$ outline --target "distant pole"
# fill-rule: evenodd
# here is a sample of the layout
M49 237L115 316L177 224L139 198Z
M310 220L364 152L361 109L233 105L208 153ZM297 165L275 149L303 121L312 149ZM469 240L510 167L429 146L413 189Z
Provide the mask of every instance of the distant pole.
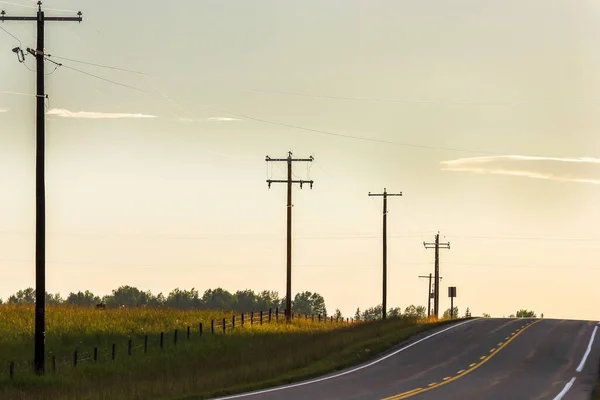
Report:
M45 278L45 232L46 228L45 219L46 212L45 197L45 100L47 96L45 92L45 79L44 62L46 57L45 50L45 21L82 22L82 13L78 12L77 17L46 17L41 7L43 2L37 1L38 8L36 17L7 17L4 9L0 13L0 21L37 21L37 46L35 50L29 48L26 50L36 58L36 71L37 79L36 102L36 209L35 261L36 281L35 328L34 349L34 367L36 374L43 375L45 371L45 295L46 291ZM22 49L16 47L13 51L23 54Z
M386 320L387 314L387 248L387 196L402 196L402 192L395 194L388 193L385 187L382 194L373 194L369 191L368 196L383 196L383 255L382 259L383 263L382 292L382 318Z
M287 180L267 180L268 186L270 189L272 183L287 183L287 254L286 277L286 306L285 313L286 321L290 322L291 318L291 302L292 290L291 288L292 256L292 184L299 183L301 189L304 184L310 184L310 188L312 189L314 181L310 180L292 180L292 166L293 162L311 162L315 159L312 156L307 159L292 159L292 152L290 151L287 158L283 159L273 159L266 155L266 162L287 162Z
M432 291L432 273L431 273L427 276L419 276L419 278L428 278L429 282L428 291L427 302L428 306L428 317L432 316L431 315L431 301L434 297L434 295ZM441 280L442 278L443 277L438 278Z
M435 248L435 259L434 296L434 313L437 319L439 317L439 283L440 279L439 272L439 249L450 249L450 242L440 243L439 240L439 231L435 238L435 243L429 243L423 242L424 247L427 249Z

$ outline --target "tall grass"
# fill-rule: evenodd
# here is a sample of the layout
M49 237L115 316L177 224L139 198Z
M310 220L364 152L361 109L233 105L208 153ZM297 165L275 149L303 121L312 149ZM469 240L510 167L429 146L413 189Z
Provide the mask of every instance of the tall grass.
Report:
M137 399L172 398L195 395L189 398L200 399L213 394L240 391L280 383L324 373L364 360L414 334L430 328L434 324L398 319L352 325L295 320L290 324L281 322L237 329L231 334L205 334L201 337L197 334L188 341L182 334L181 342L176 346L169 340L165 340L166 348L162 351L157 347L156 334L198 325L199 321L223 318L232 314L212 311L187 311L160 309L130 309L100 310L80 308L60 307L47 309L48 328L47 347L56 352L64 351L71 355L74 346L102 346L118 340L125 341L132 335L143 333L155 336L146 356L139 349L131 358L122 352L116 360L96 363L89 362L73 367L59 369L56 375L48 374L43 378L35 377L29 373L21 372L11 381L0 372L0 399L53 399L64 400ZM30 307L0 306L0 368L5 368L6 355L26 357L32 353L33 311Z

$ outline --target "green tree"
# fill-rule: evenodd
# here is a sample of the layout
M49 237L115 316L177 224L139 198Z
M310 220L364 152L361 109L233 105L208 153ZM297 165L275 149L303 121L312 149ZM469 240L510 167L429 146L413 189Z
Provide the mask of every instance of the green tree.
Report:
M517 311L516 316L518 318L536 318L536 313L532 310L520 309L522 310Z
M356 311L354 318L355 321L360 321L361 319L361 313L360 308L357 308Z
M258 311L262 310L265 311L270 308L274 309L281 306L284 300L279 298L279 295L277 291L272 291L264 290L258 295L257 304Z
M491 315L486 313L483 313L483 318L491 318Z
M465 312L465 318L470 318L471 316L470 308L468 306Z
M317 315L320 314L327 317L327 312L324 298L320 294L307 291L296 294L296 295L292 303L292 309L294 313L299 314L311 315L313 314Z
M63 303L64 301L60 295L60 293L57 293L53 295L46 292L45 297L46 306L47 305L59 305Z
M168 295L164 304L168 307L175 308L181 308L185 309L194 308L199 308L201 304L199 296L199 292L194 288L190 290L181 290L178 288L176 288Z
M362 314L361 319L365 321L370 321L377 320L382 318L382 306L381 304L374 307L372 307L365 309Z
M443 319L450 319L451 315L451 310L450 308L446 310L443 315ZM459 312L459 310L457 306L456 305L453 309L453 316L454 318L458 318Z
M399 307L392 307L394 308L390 308L387 314L388 317L399 317L402 315L401 308Z
M85 306L89 307L100 303L101 301L99 297L94 295L93 293L88 290L84 292L80 291L76 293L71 292L65 301L65 304L75 306Z
M257 308L258 300L257 296L254 291L250 290L241 290L243 291L238 290L234 295L236 299L236 305L235 310L241 312L248 312L253 311Z
M108 307L119 307L123 306L130 307L138 307L146 305L151 301L152 295L150 292L144 292L135 287L125 285L113 290L111 295L104 296L103 301Z
M30 287L23 290L20 290L16 293L12 295L8 298L7 302L11 304L29 304L27 305L35 304L35 290Z
M343 316L340 310L338 309L336 309L333 315L333 319L336 320L343 320Z
M221 288L213 289L209 289L205 291L202 297L202 305L204 308L216 310L232 310L235 303L235 299L233 295L229 292Z

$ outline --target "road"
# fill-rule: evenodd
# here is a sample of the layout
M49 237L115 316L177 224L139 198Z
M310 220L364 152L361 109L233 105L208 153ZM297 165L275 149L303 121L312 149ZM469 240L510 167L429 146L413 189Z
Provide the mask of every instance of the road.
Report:
M589 400L597 379L600 360L600 327L597 322L583 321L542 319L475 319L442 328L423 334L381 357L367 363L317 379L255 392L220 398L224 399L270 400L325 400L329 399L362 400L382 399L391 400L409 399L420 400L444 399L529 400Z

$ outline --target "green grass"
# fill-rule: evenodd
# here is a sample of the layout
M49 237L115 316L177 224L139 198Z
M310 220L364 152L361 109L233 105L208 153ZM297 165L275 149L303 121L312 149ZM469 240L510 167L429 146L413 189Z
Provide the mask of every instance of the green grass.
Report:
M71 365L60 366L56 375L48 374L42 378L33 376L26 367L18 369L15 380L7 379L8 364L0 364L0 399L112 400L128 399L200 399L215 395L249 390L316 376L343 368L364 361L418 333L440 324L398 319L350 325L295 320L292 324L275 323L237 329L231 334L207 334L207 328L201 338L197 333L188 341L184 332L187 325L196 326L199 319L222 317L223 313L167 310L108 310L104 311L70 308L48 310L49 331L48 346L56 352L66 352L69 365L74 344L80 343L82 353L89 352L89 346L106 344L120 340L119 354L116 361L84 362L74 369ZM32 310L2 308L0 310L0 357L6 359L5 354L26 358L31 352L32 321L26 321ZM128 358L124 344L130 334L137 338L145 332L152 336L147 356L139 348ZM165 339L165 348L162 352L157 345L159 331L171 332L175 325L182 328L178 345L174 347L172 332Z

